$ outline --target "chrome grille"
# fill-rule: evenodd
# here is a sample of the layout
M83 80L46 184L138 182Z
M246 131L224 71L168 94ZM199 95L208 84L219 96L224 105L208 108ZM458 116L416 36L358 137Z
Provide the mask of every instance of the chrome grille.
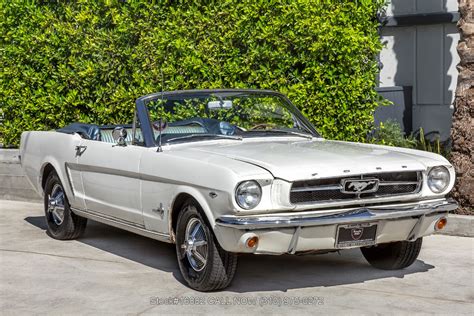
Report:
M421 172L417 171L411 171L409 172L383 173L365 174L363 175L321 179L297 181L293 183L290 194L290 202L294 204L317 202L325 202L351 200L360 200L381 197L388 197L418 193L421 189L422 177ZM365 179L378 179L378 187L376 191L368 193L361 192L343 193L343 182L349 180L363 180Z

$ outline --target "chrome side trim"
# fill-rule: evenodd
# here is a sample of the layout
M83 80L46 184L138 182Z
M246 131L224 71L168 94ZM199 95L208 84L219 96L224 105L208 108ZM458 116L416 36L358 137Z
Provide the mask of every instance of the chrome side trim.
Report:
M115 227L126 230L133 233L150 238L161 241L172 243L170 234L167 234L148 230L142 225L140 225L104 215L93 211L87 210L82 210L75 208L70 209L76 214L83 217L93 220Z
M220 226L229 227L239 229L263 229L289 227L310 226L320 226L340 224L357 223L381 220L393 220L412 217L418 217L431 214L451 211L457 208L457 203L451 199L437 199L439 200L423 201L409 204L399 205L377 206L363 207L347 210L341 210L334 214L329 215L319 214L316 212L303 215L287 215L275 214L251 216L242 216L228 215L222 216L216 219L216 224Z
M66 173L67 181L71 190L72 196L75 197L75 189L72 182L71 178L70 169L68 166L68 164L66 161L65 165L65 169Z
M157 176L149 175L137 172L128 171L120 169L98 166L81 164L68 162L66 165L69 169L78 171L83 172L97 173L101 174L105 174L124 177L129 178L138 179L146 181L159 182L181 185L189 185L190 183L180 181L176 181L171 179L163 178Z

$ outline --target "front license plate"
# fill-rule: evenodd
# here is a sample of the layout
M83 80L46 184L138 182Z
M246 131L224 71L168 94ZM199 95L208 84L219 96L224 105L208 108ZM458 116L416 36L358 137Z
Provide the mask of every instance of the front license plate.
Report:
M367 223L363 224L359 224L343 225L338 226L336 244L336 248L347 248L374 245L376 236L377 228L377 224L373 223Z

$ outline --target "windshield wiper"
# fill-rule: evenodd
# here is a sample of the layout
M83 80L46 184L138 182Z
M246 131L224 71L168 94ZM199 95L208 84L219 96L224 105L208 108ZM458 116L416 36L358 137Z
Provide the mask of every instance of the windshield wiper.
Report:
M214 134L210 134L205 133L201 134L194 134L183 136L172 138L167 140L166 142L168 143L173 141L189 139L196 138L218 138L225 139L242 140L242 137L238 136L228 135Z
M251 132L257 133L255 132L262 133L273 133L288 134L303 137L308 139L312 139L314 135L298 132L285 130L279 129L270 129L268 130L250 130L246 131L246 133Z

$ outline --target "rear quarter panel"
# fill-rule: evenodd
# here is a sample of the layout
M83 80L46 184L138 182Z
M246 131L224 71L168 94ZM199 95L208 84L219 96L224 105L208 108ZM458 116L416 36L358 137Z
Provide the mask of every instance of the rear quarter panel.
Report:
M81 137L76 134L68 134L51 131L31 131L22 133L20 146L21 164L26 176L38 194L43 195L42 180L45 167L49 164L53 166L59 177L63 185L71 206L83 208L83 200L75 196L72 187L72 182L82 185L80 179L80 174L68 173L66 166L66 162L73 162L77 161L75 147L81 143Z

